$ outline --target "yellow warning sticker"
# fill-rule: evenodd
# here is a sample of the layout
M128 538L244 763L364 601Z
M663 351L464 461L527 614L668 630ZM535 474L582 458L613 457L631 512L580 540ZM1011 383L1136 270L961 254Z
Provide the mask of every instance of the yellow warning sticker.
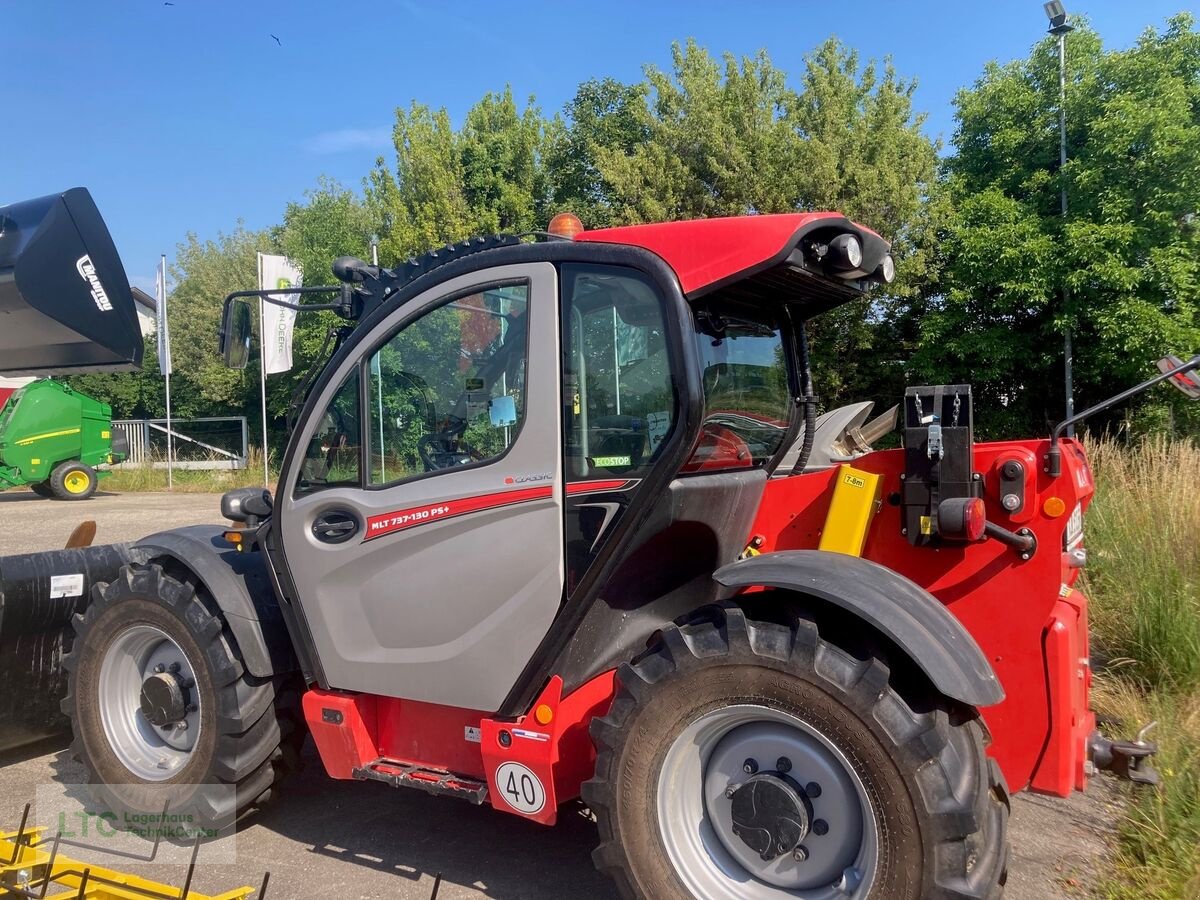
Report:
M110 431L106 430L102 430L100 435L102 439L106 439L110 438Z
M922 535L931 535L933 532L933 524L931 516L920 516L920 531Z
M846 472L843 476L843 483L856 488L865 488L866 484L864 479L849 472Z

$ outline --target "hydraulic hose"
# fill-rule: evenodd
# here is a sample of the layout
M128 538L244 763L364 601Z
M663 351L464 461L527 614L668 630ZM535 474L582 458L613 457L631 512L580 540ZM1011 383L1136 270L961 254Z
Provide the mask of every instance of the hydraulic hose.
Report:
M792 474L802 473L812 453L815 440L817 398L814 394L808 342L805 322L801 321L797 327L798 358L801 380L801 395L800 400L804 407L804 433L801 448L795 464L792 468Z

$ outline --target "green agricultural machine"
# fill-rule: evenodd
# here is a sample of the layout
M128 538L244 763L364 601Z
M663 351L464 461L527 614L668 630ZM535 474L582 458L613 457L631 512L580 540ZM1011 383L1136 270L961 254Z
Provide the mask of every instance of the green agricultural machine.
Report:
M0 488L28 486L41 496L65 500L82 500L94 495L99 478L109 474L96 467L121 461L128 456L128 441L124 434L113 431L110 407L59 382L47 379L33 382L14 393L0 410Z

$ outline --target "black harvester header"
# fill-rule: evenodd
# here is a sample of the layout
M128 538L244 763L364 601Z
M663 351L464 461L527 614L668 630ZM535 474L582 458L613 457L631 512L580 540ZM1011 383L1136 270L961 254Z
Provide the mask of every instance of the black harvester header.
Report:
M74 188L62 193L0 207L0 374L12 375L134 370L140 367L143 354L142 336L128 279L109 233L87 189Z

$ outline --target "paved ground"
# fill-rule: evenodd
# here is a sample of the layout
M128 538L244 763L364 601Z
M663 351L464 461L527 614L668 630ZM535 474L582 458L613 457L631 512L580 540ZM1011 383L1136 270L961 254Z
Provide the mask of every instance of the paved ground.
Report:
M558 827L548 829L486 809L375 784L336 782L326 779L310 747L305 771L286 786L282 798L237 836L237 863L204 867L197 877L195 889L214 892L243 884L257 885L264 870L272 872L269 895L275 898L428 898L437 872L444 877L440 898L612 898L616 896L591 866L589 854L597 840L595 825L581 806L564 807ZM1066 800L1022 795L1015 798L1010 835L1013 851L1007 896L1016 900L1049 900L1087 895L1106 854L1105 840L1118 807L1119 792L1106 781L1095 781L1089 793ZM97 542L131 540L164 527L219 520L216 495L158 494L101 495L84 503L49 502L26 492L0 492L0 555L61 546L81 518L97 520ZM15 827L24 802L32 802L37 784L80 781L82 773L57 741L0 760L0 828ZM128 866L151 877L180 879L182 866Z
M91 519L97 522L96 544L135 540L160 530L191 524L224 522L219 513L219 495L188 493L135 493L119 495L100 492L87 501L61 501L42 498L27 490L0 491L0 555L62 548L72 531L82 520Z

